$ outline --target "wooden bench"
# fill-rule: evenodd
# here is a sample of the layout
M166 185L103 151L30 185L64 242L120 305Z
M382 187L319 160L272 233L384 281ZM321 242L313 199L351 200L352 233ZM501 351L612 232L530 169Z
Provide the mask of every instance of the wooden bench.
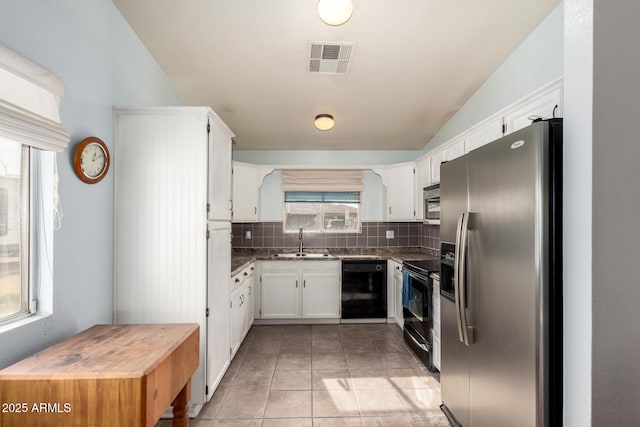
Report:
M190 398L190 380L199 363L199 326L195 324L146 324L142 325L97 325L0 371L0 427L40 426L153 427L169 405L173 405L173 426L188 426L188 402Z

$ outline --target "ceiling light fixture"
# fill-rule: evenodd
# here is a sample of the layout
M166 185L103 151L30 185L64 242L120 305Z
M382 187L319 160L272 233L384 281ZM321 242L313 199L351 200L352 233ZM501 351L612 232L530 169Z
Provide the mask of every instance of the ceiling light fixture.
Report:
M315 117L314 125L318 130L325 131L330 130L334 125L334 119L332 115L326 114L320 114Z
M318 13L320 17L326 24L334 26L342 25L351 18L353 10L353 4L351 0L319 0L318 9Z

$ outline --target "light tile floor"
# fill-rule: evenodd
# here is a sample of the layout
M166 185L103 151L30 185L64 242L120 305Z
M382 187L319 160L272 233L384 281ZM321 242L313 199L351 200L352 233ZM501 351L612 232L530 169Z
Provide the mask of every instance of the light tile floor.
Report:
M338 325L299 325L253 326L210 402L206 404L196 419L189 422L195 427L223 426L230 427L405 427L443 427L449 425L440 408L440 382L414 356L403 341L401 329L391 324L342 324ZM170 419L158 423L156 427L167 427L171 425Z

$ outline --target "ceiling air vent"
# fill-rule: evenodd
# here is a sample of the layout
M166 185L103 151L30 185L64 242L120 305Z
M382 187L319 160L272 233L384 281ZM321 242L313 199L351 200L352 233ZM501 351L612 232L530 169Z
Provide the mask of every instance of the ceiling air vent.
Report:
M348 74L350 70L352 61L355 51L356 43L350 42L308 42L308 56L309 72L320 74Z

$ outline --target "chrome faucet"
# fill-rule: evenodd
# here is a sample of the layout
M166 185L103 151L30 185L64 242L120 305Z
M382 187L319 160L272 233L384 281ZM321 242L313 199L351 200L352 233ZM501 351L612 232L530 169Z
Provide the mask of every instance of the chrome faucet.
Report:
M303 254L303 228L301 225L299 228L298 238L299 240L298 254Z

